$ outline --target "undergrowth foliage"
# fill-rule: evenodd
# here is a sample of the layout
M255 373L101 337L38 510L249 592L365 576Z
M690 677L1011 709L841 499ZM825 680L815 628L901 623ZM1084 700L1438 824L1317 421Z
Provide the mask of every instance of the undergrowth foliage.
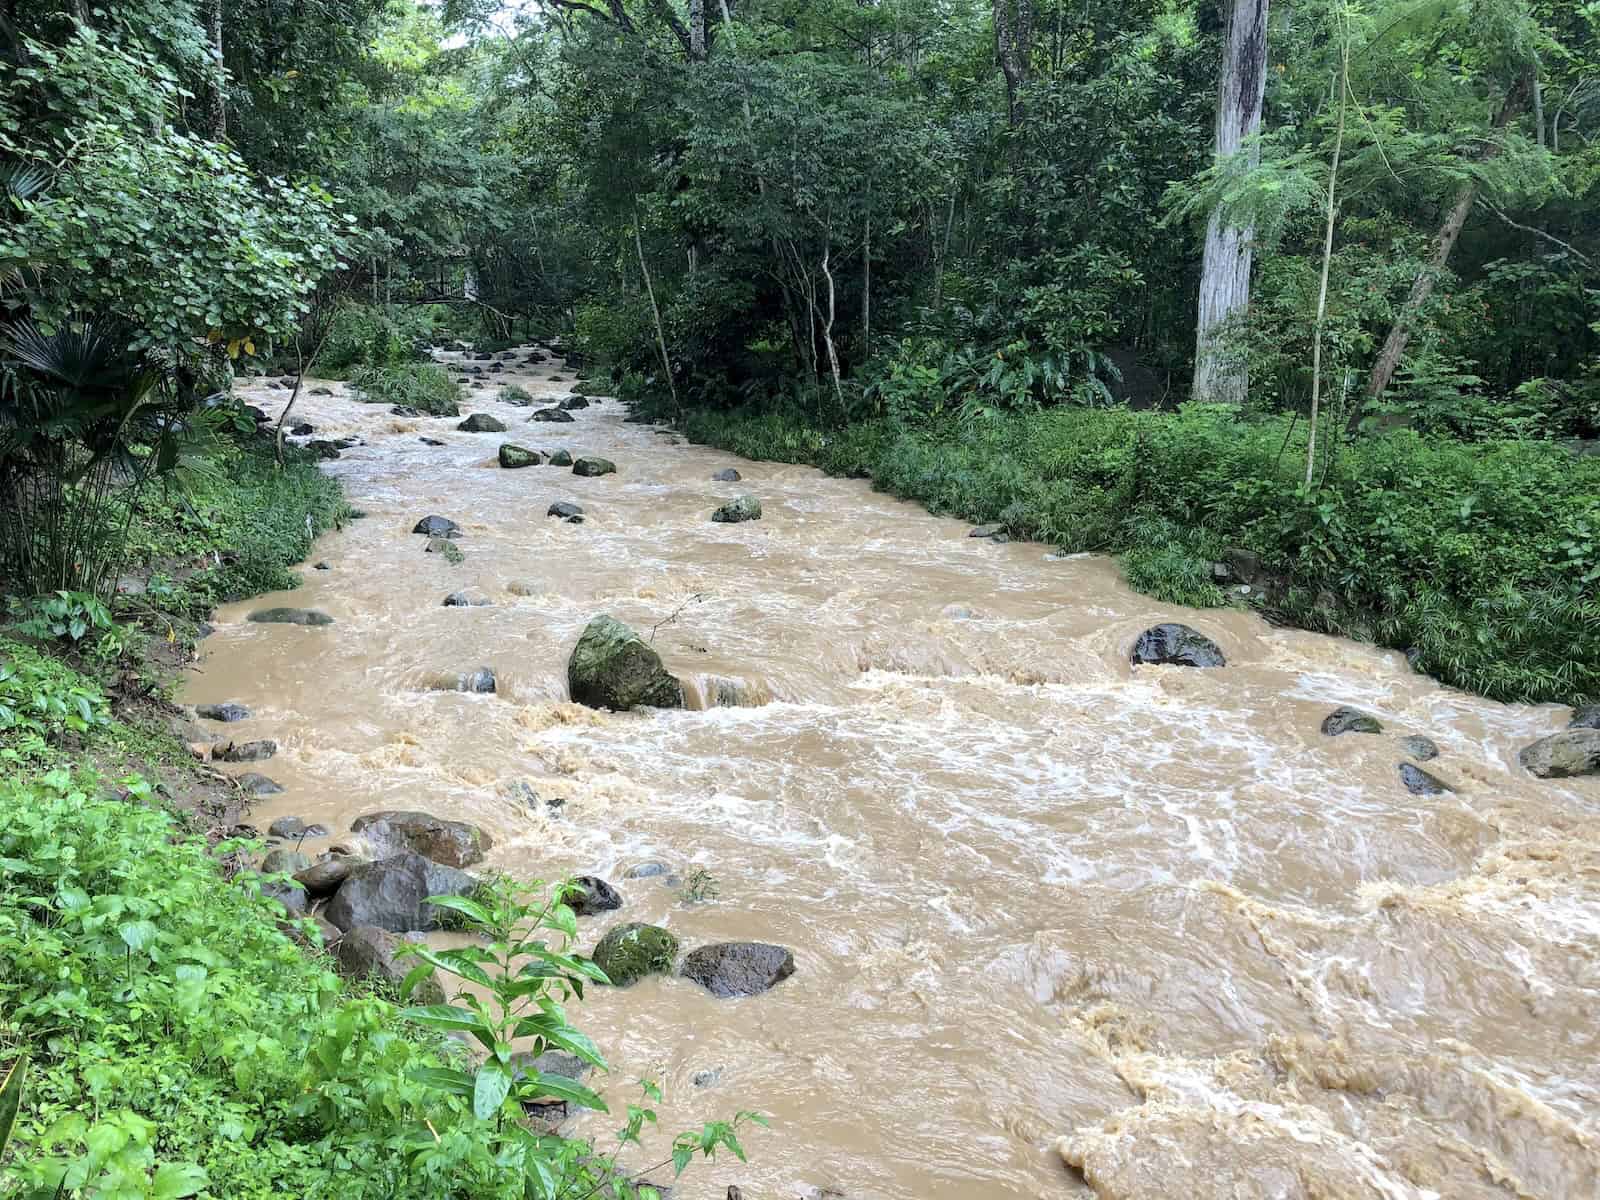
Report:
M364 402L412 407L431 416L457 416L460 388L441 367L421 364L411 364L400 366L364 366L357 369L350 377L358 398Z
M1241 421L1230 411L1189 405L1176 414L1066 408L923 427L878 418L826 432L797 411L691 412L683 422L690 438L755 458L811 463L837 475L869 475L881 490L972 521L1003 524L1012 535L1078 551L1119 553L1132 586L1174 603L1208 607L1232 600L1260 605L1269 617L1409 651L1418 668L1450 684L1503 700L1577 702L1600 696L1600 462L1543 442L1457 443L1400 431L1343 446L1310 489L1299 476L1304 444L1284 419ZM1224 593L1210 567L1232 545L1258 554L1273 582L1244 596Z

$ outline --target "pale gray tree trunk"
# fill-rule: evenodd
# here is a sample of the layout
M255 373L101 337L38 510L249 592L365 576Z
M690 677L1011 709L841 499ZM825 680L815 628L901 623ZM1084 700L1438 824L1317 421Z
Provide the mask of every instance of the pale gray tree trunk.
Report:
M222 142L226 136L226 108L225 71L223 55L223 0L209 0L207 14L209 49L212 60L212 75L207 99L210 137L213 141Z
M1034 18L1033 0L993 0L993 18L995 31L997 60L1006 81L1008 104L1008 122L1014 128L1019 124L1023 114L1020 93L1029 76Z
M1243 404L1248 390L1248 374L1243 365L1229 361L1218 341L1220 331L1243 315L1248 306L1253 250L1253 227L1226 223L1221 212L1213 212L1207 228L1200 285L1193 398L1204 401ZM1247 148L1253 166L1259 155L1253 144L1261 123L1266 68L1268 0L1231 0L1219 86L1215 133L1215 153L1219 160Z
M689 18L690 58L697 62L706 60L707 55L707 36L705 12L705 0L689 0Z

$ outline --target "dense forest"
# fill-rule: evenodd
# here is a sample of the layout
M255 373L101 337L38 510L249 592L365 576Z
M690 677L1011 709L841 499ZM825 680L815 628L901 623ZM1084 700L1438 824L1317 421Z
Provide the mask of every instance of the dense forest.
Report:
M1117 556L1130 584L1167 602L1253 608L1272 621L1403 650L1420 673L1493 700L1582 704L1600 693L1600 5L1555 0L932 0L3 0L0 28L0 557L9 623L0 640L0 864L7 874L0 916L0 1143L9 1194L171 1199L191 1195L574 1197L630 1193L647 1167L505 1119L523 1092L598 1105L585 1087L511 1071L511 1036L594 1057L560 1005L593 978L592 965L551 948L537 977L505 979L469 1023L348 991L277 932L260 893L229 886L204 839L177 839L142 773L175 752L148 724L163 678L216 604L287 586L316 535L356 518L282 419L263 425L229 389L240 378L344 379L368 400L454 413L459 388L427 350L557 342L592 385L697 442L855 477L1006 538ZM490 963L570 935L570 911L507 892L459 903L488 948L431 965L476 982ZM670 1142L668 1160L741 1151L745 1113ZM133 565L191 563L134 597L118 584ZM623 1155L653 1119L648 1088L621 1120ZM482 1041L489 1065L459 1066L450 1030Z

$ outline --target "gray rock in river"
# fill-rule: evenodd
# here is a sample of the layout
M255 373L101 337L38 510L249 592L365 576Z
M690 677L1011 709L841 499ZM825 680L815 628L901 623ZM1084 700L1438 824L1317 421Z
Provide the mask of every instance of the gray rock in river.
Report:
M1541 778L1570 778L1600 774L1600 728L1577 727L1569 729L1532 743L1520 752L1519 760L1530 773Z
M568 663L568 681L571 700L590 707L624 711L637 707L682 708L685 702L681 683L666 670L658 653L631 628L607 614L592 619L573 651Z
M1600 729L1600 705L1589 705L1575 709L1568 726L1569 729Z
M573 455L567 449L558 449L548 454L547 465L557 467L570 467L574 465Z
M1004 526L1000 524L989 524L973 527L969 532L968 537L989 540L998 543L1006 543L1010 541L1010 537Z
M232 702L197 705L195 709L196 716L203 719L226 723L241 721L250 717L251 713L246 706Z
M211 755L213 761L229 763L244 763L261 761L272 758L277 753L278 745L275 740L263 739L244 743L231 742L214 746Z
M308 627L319 627L333 624L335 619L323 611L288 607L274 607L249 613L247 620L252 623L271 624L290 624Z
M527 418L528 422L555 423L569 423L575 420L568 412L561 408L555 407L548 407L534 412Z
M570 411L587 409L590 405L590 401L587 397L580 395L571 395L560 400L558 406L561 410Z
M666 974L672 972L679 944L676 936L662 927L639 923L628 923L611 928L598 942L591 957L604 972L614 986L625 987L651 974Z
M1211 640L1188 626L1177 623L1163 623L1146 630L1135 643L1131 656L1131 663L1176 665L1199 668L1212 668L1226 666L1225 658L1219 647Z
M1398 767L1400 779L1409 792L1415 795L1430 796L1452 792L1454 789L1430 773L1410 763L1400 763Z
M597 477L617 472L617 468L614 463L607 459L595 457L580 457L573 463L572 474L585 477Z
M700 947L685 956L679 973L720 997L749 996L766 991L794 973L795 963L792 952L783 946L752 942L731 942Z
M295 873L294 877L311 897L320 898L333 894L348 877L359 861L347 855L329 855Z
M710 477L711 481L722 482L736 482L741 481L742 477L739 471L733 468L724 468L713 473Z
M285 874L292 875L310 866L311 862L310 858L302 852L281 848L270 851L263 859L260 865L260 873L265 874Z
M504 469L516 469L537 466L542 462L539 452L515 444L505 443L499 447L497 458L500 466Z
M478 886L477 880L466 872L429 860L418 854L408 852L380 861L361 864L355 867L328 904L325 914L329 921L345 932L359 925L373 925L393 932L434 931L454 922L444 911L426 902L430 896L469 896Z
M550 505L547 511L547 516L559 518L570 521L580 521L584 513L583 507L573 502L561 501Z
M447 445L446 441L431 437L423 436L418 439L420 443L434 447L441 447Z
M316 838L328 836L330 830L319 824L308 824L297 816L286 816L274 820L269 827L267 836L286 839L293 839L309 837Z
M352 831L361 834L378 858L386 858L408 850L436 862L455 867L469 866L481 861L494 843L487 833L471 823L440 818L424 812L404 810L388 810L361 815L351 825Z
M343 934L334 948L334 955L342 973L350 978L371 980L389 991L397 991L410 971L423 961L417 958L399 955L399 950L408 943L422 943L425 939L415 934L404 936L373 925L357 925ZM408 1001L418 1005L443 1004L447 996L436 972L430 971L415 984Z
M587 916L622 908L623 900L617 889L604 880L594 876L576 876L563 893L563 901L578 916Z
M665 876L671 872L667 864L656 861L647 861L626 869L623 873L624 879L634 879L655 878Z
M459 431L475 433L488 432L498 433L507 431L507 426L495 417L485 413L474 413L469 416L456 427Z
M285 789L274 780L263 774L252 772L245 772L236 777L236 782L244 794L253 798L284 793Z
M463 591L457 591L446 596L442 604L445 607L487 607L493 605L493 601L484 596Z
M1382 724L1375 718L1359 710L1349 707L1340 707L1328 715L1321 724L1321 733L1327 736L1334 737L1347 733L1377 734L1382 732Z
M1430 761L1438 757L1440 752L1436 743L1430 738L1420 735L1409 735L1402 738L1400 743L1407 753L1420 762Z
M739 523L762 519L762 506L759 499L750 495L742 495L717 508L711 515L711 521L721 523Z

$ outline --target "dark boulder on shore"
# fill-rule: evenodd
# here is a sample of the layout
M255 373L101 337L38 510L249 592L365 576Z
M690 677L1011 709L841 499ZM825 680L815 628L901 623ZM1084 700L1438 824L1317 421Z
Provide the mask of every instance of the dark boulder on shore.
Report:
M792 952L784 947L767 943L733 942L700 947L685 956L679 973L720 997L750 996L766 991L794 973L795 963Z
M1321 724L1321 733L1327 736L1334 737L1349 733L1377 734L1382 732L1383 727L1377 719L1359 710L1349 707L1340 707L1328 715Z
M294 874L295 880L300 883L310 897L319 898L333 894L349 876L358 862L346 855L329 855Z
M386 858L409 850L435 862L454 867L469 866L481 861L493 844L489 835L477 826L466 822L439 818L425 812L402 810L388 810L361 815L351 825L352 831L361 834L378 858Z
M359 925L373 925L392 932L433 931L451 923L446 911L427 903L429 896L468 896L479 886L477 880L466 872L430 860L418 854L406 852L390 858L356 865L328 904L325 915L339 929L347 931Z
M288 839L313 838L327 837L330 831L320 824L308 824L301 818L294 816L276 818L268 827L268 837Z
M247 620L252 623L271 624L291 624L306 627L319 627L333 624L335 619L323 611L286 607L275 607L249 613Z
M1131 662L1136 665L1160 664L1202 668L1222 667L1226 665L1225 657L1219 647L1211 640L1190 627L1177 623L1163 623L1146 630L1135 643L1131 655Z
M399 955L400 949L408 943L424 942L420 935L410 934L404 936L373 925L359 925L351 928L340 937L332 950L342 974L354 979L369 979L397 992L410 971L421 963L421 959ZM429 972L416 983L408 999L410 1003L421 1005L443 1004L447 996L435 972Z
M675 935L662 927L639 923L628 923L611 928L598 942L591 957L604 972L614 986L625 987L651 974L669 974L673 969L679 944Z
M237 776L235 781L244 794L253 798L272 795L283 794L285 790L282 786L268 776L254 772L246 772Z
M441 516L435 515L430 515L419 521L413 528L412 533L435 537L453 539L461 536L461 528L457 523Z
M1524 748L1518 756L1524 768L1537 777L1558 779L1600 775L1600 728L1576 727L1541 739Z
M583 632L568 662L569 692L573 701L595 708L625 711L636 707L683 708L685 703L681 682L666 670L659 654L631 628L607 614L594 618Z

